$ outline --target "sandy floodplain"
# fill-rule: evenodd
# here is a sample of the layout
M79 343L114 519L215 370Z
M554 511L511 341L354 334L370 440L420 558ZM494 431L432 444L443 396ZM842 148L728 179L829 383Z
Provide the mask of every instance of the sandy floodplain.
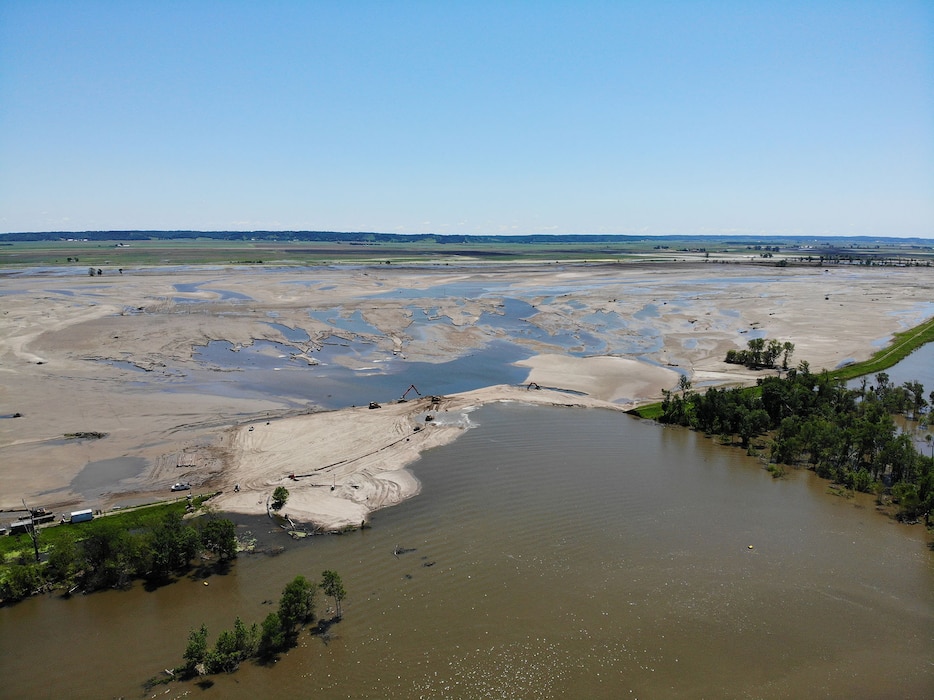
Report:
M361 523L373 511L417 494L419 481L409 467L425 449L447 443L469 428L472 408L494 401L518 401L621 410L657 399L685 374L698 386L749 384L762 375L723 363L724 354L757 336L795 343L794 363L806 359L814 371L864 359L895 333L934 316L934 271L930 268L829 267L784 268L699 263L684 264L496 265L144 268L89 277L85 267L0 272L0 509L14 511L26 503L63 511L79 507L101 508L171 497L171 484L187 480L197 492L221 491L216 507L229 512L264 513L273 488L283 484L291 492L284 513L327 530ZM420 391L399 402L404 385L386 391L400 367L426 368ZM340 386L371 392L379 408L340 397ZM512 381L505 384L491 348L506 347ZM451 377L429 372L430 367L451 367ZM343 384L315 384L341 374Z

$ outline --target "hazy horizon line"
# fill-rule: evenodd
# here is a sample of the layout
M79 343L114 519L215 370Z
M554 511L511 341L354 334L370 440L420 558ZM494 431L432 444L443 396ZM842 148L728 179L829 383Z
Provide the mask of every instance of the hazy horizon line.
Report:
M58 235L79 236L83 234L165 234L177 233L198 234L239 234L244 235L257 234L268 235L309 234L344 235L349 236L376 235L384 237L451 238L481 239L486 238L559 238L578 237L644 239L676 239L691 238L698 239L721 238L743 239L750 238L793 239L797 240L812 239L826 239L910 241L934 241L934 236L906 235L791 234L781 233L644 233L597 233L593 232L559 233L540 232L526 233L452 233L310 229L198 229L176 228L169 229L147 228L126 229L84 229L76 230L54 229L23 231L2 231L0 236L37 235Z

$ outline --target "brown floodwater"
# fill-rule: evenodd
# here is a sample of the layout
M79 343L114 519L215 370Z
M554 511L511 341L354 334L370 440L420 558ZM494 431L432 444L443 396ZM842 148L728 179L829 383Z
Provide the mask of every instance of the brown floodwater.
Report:
M829 496L828 484L803 471L774 480L756 459L682 429L661 427L610 411L491 404L470 415L477 427L450 445L429 452L412 468L423 484L422 494L401 505L375 514L371 530L295 543L258 518L244 525L263 541L287 546L281 555L242 555L226 576L194 577L149 592L142 587L66 599L49 595L0 610L0 697L171 697L480 698L924 698L934 695L934 559L921 528L899 525L875 512L872 498ZM142 681L180 662L189 629L206 622L212 640L237 617L260 622L296 573L317 578L324 569L338 569L347 587L343 621L333 627L329 640L303 635L300 644L270 668L246 662L236 674L211 677L211 687L179 682L144 693Z

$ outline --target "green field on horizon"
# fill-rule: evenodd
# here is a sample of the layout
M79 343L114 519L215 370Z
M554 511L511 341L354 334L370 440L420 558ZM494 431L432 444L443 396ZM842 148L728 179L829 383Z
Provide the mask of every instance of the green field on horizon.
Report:
M493 241L481 238L450 242L427 238L420 240L277 240L266 238L231 240L210 237L134 240L82 240L77 237L69 240L4 241L0 235L0 266L60 266L114 268L138 266L210 264L301 265L346 263L367 264L401 263L598 262L699 260L726 255L733 260L769 264L784 260L791 264L821 264L822 256L854 256L861 259L912 261L916 264L930 264L934 259L934 245L908 245L903 242L872 244L844 239L812 247L778 238L771 242L756 243L749 240L725 240L721 237L646 238L603 241L583 240L579 242L563 237L554 241L511 242L501 237Z

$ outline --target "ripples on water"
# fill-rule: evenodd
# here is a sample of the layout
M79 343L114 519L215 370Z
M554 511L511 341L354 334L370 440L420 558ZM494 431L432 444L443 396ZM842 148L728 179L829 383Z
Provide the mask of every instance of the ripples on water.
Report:
M776 482L752 459L686 431L662 429L611 412L496 405L470 414L477 427L451 446L431 452L413 467L424 486L418 498L375 515L373 530L346 538L315 541L307 556L323 563L337 558L355 593L337 641L289 661L308 684L348 697L440 698L679 697L811 697L815 681L840 690L834 697L882 697L896 677L903 688L924 688L931 677L922 664L933 647L924 632L933 622L931 556L874 512L824 495L824 484L803 473ZM398 543L414 550L394 558L390 551Z
M934 564L917 531L887 522L866 500L827 497L825 484L802 472L774 481L756 460L681 429L665 429L608 411L492 404L468 415L475 426L455 443L426 453L412 468L423 484L420 496L374 515L372 530L296 543L272 532L264 518L249 521L262 540L288 545L280 556L243 555L229 575L183 581L161 589L31 601L0 611L0 659L19 659L22 638L41 646L67 642L68 653L42 674L47 694L85 697L130 696L142 680L179 661L188 629L206 621L212 639L237 616L260 622L287 581L300 572L315 579L325 567L340 571L348 591L344 618L327 641L303 635L301 645L269 668L246 664L235 675L212 677L212 688L173 683L167 698L193 692L205 698L305 697L404 698L466 698L923 697L934 681L929 661L934 655ZM4 668L4 686L13 698L36 694L37 680L27 667ZM397 544L410 551L394 556Z

